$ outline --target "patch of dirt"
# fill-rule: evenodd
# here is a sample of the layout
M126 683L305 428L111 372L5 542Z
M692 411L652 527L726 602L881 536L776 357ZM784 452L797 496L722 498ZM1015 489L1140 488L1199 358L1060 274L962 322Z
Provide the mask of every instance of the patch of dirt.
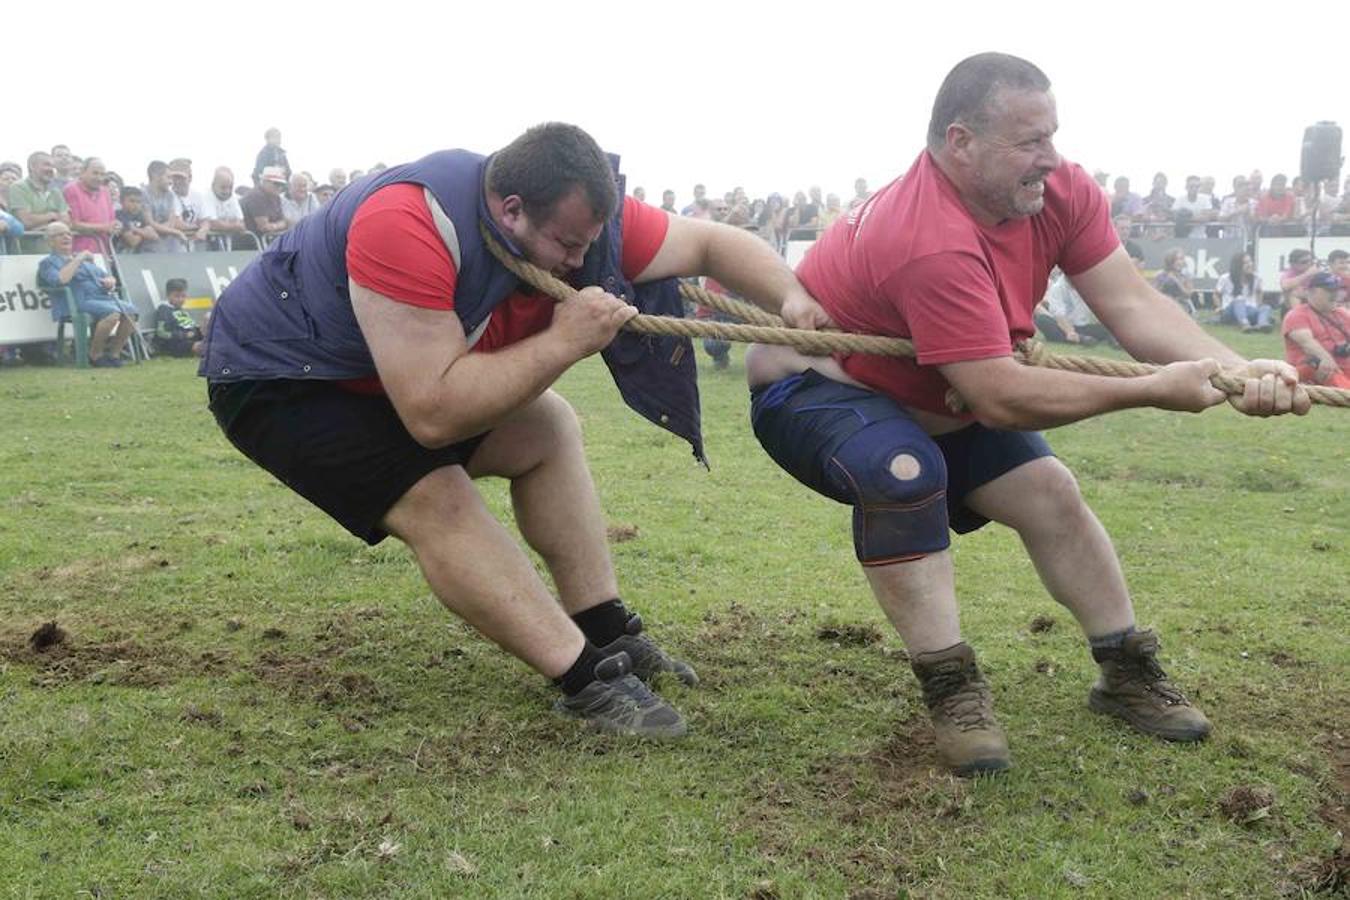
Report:
M1350 893L1350 850L1343 836L1340 845L1327 858L1320 860L1309 860L1295 867L1290 873L1290 877L1294 884L1294 890L1289 893L1294 896L1303 896L1309 894L1322 894L1344 896Z
M45 623L30 635L28 642L35 652L42 653L51 647L64 642L67 636L66 632L53 620Z
M1287 652L1282 650L1276 650L1270 654L1270 660L1275 666L1283 668L1301 668L1307 666L1307 663L1296 658Z
M610 543L622 543L636 539L640 534L640 530L638 526L630 524L618 524L608 526L607 531L607 537Z
M1250 785L1239 785L1226 792L1219 800L1219 806L1225 817L1238 824L1249 824L1267 816L1275 801L1275 794L1268 788Z
M880 642L883 636L879 629L870 624L861 625L851 624L832 624L823 626L817 629L816 636L820 641L827 641L846 646L867 646Z
M1056 626L1056 621L1052 617L1044 615L1038 615L1029 623L1029 629L1031 633L1046 633L1052 630Z
M181 721L194 724L200 724L212 728L219 728L225 719L219 711L200 708L194 704L189 704L184 710L180 716Z

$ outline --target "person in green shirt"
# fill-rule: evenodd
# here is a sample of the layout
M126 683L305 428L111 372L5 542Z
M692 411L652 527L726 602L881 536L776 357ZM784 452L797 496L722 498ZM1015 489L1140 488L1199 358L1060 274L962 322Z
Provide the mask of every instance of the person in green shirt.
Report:
M53 183L56 172L51 155L39 150L29 155L27 162L29 176L9 186L8 201L11 213L21 221L27 234L20 242L20 251L26 253L39 253L45 250L46 227L55 221L71 226L68 204L61 191Z

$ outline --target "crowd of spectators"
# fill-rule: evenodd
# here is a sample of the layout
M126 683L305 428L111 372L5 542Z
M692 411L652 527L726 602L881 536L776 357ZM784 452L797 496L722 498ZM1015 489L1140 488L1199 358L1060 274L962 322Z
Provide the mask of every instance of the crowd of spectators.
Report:
M60 288L75 285L76 301L97 310L94 348L103 365L116 358L127 327L114 324L129 314L107 282L114 281L116 254L258 249L327 203L338 190L386 167L379 162L366 171L333 169L322 183L307 171L293 169L277 128L269 128L250 173L250 184L237 184L231 167L215 166L207 190L195 190L192 159L151 160L143 184L128 184L96 156L78 157L65 144L29 154L25 168L14 162L0 162L0 252L51 253L45 267ZM1346 379L1350 361L1350 314L1344 306L1345 285L1350 284L1350 254L1337 249L1321 264L1306 250L1294 250L1277 286L1264 287L1256 273L1249 247L1257 235L1350 234L1350 178L1311 184L1276 173L1267 187L1259 170L1232 178L1232 192L1220 196L1213 176L1187 176L1183 191L1173 196L1165 173L1156 173L1145 196L1132 192L1129 177L1093 173L1106 197L1115 226L1130 255L1142 269L1143 255L1136 242L1169 238L1239 237L1247 249L1233 257L1211 292L1196 291L1183 250L1171 249L1152 278L1156 287L1195 317L1211 310L1215 320L1249 331L1271 331L1282 318L1287 354L1310 379ZM754 200L739 186L719 195L696 183L689 202L681 205L674 189L663 190L659 206L671 214L712 220L753 231L782 254L791 240L810 240L870 197L866 179L858 178L847 201L816 186L792 192L774 192ZM1065 278L1056 276L1035 318L1046 339L1081 344L1112 340ZM178 353L201 337L169 332L188 323L179 299L157 318L157 343ZM714 340L704 344L719 368L727 365L729 344ZM112 276L92 263L98 253L111 260ZM646 189L635 186L633 196L646 202Z

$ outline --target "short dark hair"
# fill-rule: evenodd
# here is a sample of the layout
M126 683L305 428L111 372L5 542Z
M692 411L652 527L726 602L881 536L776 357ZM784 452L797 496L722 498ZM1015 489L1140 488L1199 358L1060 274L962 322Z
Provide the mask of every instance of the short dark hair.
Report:
M168 171L168 165L164 162L160 160L154 160L147 165L147 177L153 178Z
M1294 264L1313 259L1311 251L1304 248L1297 248L1290 251L1288 261L1292 264Z
M989 100L1000 87L1045 92L1050 89L1050 80L1039 68L1024 59L1003 53L987 52L970 57L957 64L945 78L935 99L928 131L928 148L935 151L944 144L947 128L954 123L959 123L977 132L988 124Z
M577 187L582 188L596 218L607 220L615 213L619 198L614 172L606 155L586 132L574 125L552 122L534 126L491 157L486 177L488 189L501 197L520 196L527 216L542 221L550 217L559 201Z
M1328 255L1327 260L1330 264L1344 259L1350 258L1350 253L1342 249L1334 249Z
M181 291L186 293L188 285L186 279L180 278L169 278L165 284L165 293L169 294Z
M129 185L122 188L120 192L121 199L136 198L138 199L143 198L143 193L140 188L133 185Z

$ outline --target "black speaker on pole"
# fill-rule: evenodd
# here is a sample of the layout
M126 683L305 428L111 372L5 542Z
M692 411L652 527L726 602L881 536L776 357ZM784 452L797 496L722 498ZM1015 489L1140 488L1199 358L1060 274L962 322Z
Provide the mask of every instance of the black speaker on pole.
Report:
M1305 182L1311 185L1324 180L1338 180L1342 161L1341 149L1342 145L1342 129L1333 122L1323 121L1306 128L1303 139L1301 162L1301 175Z

